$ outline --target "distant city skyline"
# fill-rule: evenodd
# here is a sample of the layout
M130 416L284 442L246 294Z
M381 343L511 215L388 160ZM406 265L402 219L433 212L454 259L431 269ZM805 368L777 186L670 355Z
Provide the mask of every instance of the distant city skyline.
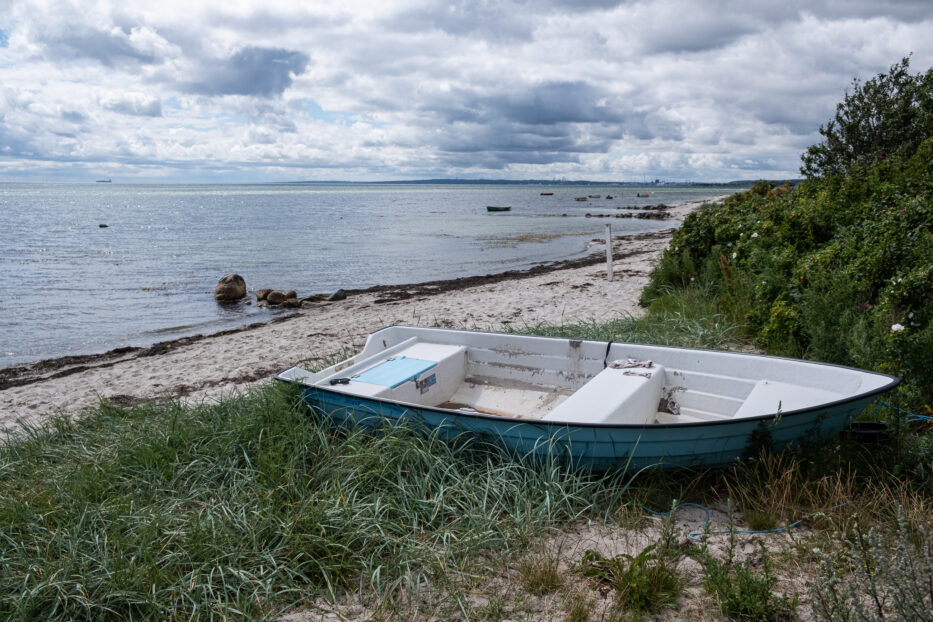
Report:
M169 0L154 5L136 0L83 2L13 0L0 9L0 181L65 181L162 182L397 181L446 178L698 182L799 178L800 153L821 138L817 129L828 121L855 77L865 81L910 54L913 73L933 66L933 5L924 0L772 2L657 0L633 1L485 0L296 3L290 0L246 0L223 4Z

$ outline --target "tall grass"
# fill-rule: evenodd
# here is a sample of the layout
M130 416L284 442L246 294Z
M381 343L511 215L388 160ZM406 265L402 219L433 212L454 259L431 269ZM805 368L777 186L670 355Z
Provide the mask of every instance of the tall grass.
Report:
M742 326L719 312L715 298L709 290L697 286L688 286L681 289L666 287L652 302L646 315L638 318L624 313L608 321L595 320L562 324L552 324L544 323L517 328L518 332L549 336L609 341L629 342L717 349L738 348L741 344Z
M375 433L341 430L307 415L295 390L277 385L214 405L188 408L170 402L122 409L105 403L81 420L58 419L48 426L32 428L0 449L0 619L153 619L262 618L296 602L357 587L390 601L398 592L445 584L489 555L498 556L520 548L549 525L613 513L621 503L627 476L592 477L552 465L527 465L471 441L451 444L398 427Z

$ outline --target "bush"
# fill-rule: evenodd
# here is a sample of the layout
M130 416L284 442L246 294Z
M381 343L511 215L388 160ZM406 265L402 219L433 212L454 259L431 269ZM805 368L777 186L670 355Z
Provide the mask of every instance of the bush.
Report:
M862 84L856 79L853 83L853 92L837 105L835 117L819 130L824 139L821 143L810 147L802 157L801 173L811 178L850 172L855 166L864 166L892 157L909 157L924 140L933 136L933 69L917 75L909 75L909 56L891 67L889 73L882 73Z
M878 370L903 378L899 395L903 406L920 413L933 397L933 246L933 137L922 143L913 156L905 160L889 159L840 177L810 180L791 191L776 192L764 182L717 205L706 205L688 216L661 258L641 301L647 305L672 289L690 282L713 293L722 312L732 321L744 326L749 337L768 352Z
M933 538L921 528L915 535L909 528L901 508L898 514L898 531L893 546L889 546L885 539L874 530L864 534L858 525L841 559L821 552L821 571L819 579L812 587L812 609L815 619L833 622L855 620L870 622L894 619L915 622L933 622ZM850 568L849 572L840 573L840 568Z
M793 618L797 603L797 597L777 596L772 592L776 581L772 571L770 559L765 547L761 543L762 567L761 573L754 571L749 563L733 563L734 541L730 541L727 559L722 561L712 556L704 545L695 555L705 570L703 584L706 589L717 601L722 613L731 619L753 622L789 620Z

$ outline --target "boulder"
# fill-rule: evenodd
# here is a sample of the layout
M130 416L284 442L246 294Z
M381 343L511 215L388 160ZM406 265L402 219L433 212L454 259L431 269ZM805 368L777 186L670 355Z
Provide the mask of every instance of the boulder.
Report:
M255 292L257 300L257 301L261 301L266 299L266 296L273 290L269 289L260 289Z
M329 301L336 301L343 300L347 298L346 292L342 289L338 289L337 291L330 295L327 299Z
M287 299L286 294L282 292L277 290L272 290L267 294L266 299L267 302L272 305L278 305L283 303Z
M245 279L237 274L229 274L221 279L216 286L214 294L215 299L220 302L233 302L241 299L247 295Z
M286 299L295 298L297 298L297 292L294 290L289 290L285 292L285 295Z

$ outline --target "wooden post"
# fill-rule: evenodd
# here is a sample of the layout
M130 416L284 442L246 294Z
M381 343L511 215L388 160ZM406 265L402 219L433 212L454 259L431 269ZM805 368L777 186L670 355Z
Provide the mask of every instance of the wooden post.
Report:
M607 223L605 226L606 234L606 250L607 272L607 281L613 281L613 253L612 244L611 225Z

